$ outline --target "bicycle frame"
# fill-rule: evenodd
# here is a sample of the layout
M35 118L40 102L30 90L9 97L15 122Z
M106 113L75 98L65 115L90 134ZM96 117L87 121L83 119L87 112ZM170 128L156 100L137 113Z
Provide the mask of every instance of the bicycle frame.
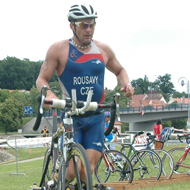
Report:
M82 145L78 144L74 142L73 125L73 120L72 115L82 115L86 112L90 111L94 112L99 109L107 108L111 109L111 118L110 123L108 128L104 134L107 135L110 133L113 127L115 120L116 111L119 107L119 100L120 94L116 93L113 97L114 97L112 102L107 104L99 104L96 102L91 102L93 93L92 89L89 91L86 102L81 101L77 101L76 96L76 91L74 88L72 91L72 99L69 98L64 100L54 99L51 100L45 99L47 93L48 87L44 85L41 90L41 94L38 97L38 111L36 121L33 127L34 131L38 130L41 120L43 112L43 104L50 104L52 108L53 112L53 134L52 139L51 146L46 152L44 160L43 171L41 180L39 186L42 187L44 185L49 187L53 190L57 187L63 189L68 185L67 183L73 182L73 177L76 177L76 183L79 189L83 188L82 187L82 183L80 177L80 171L81 167L78 168L78 163L84 164L85 170L84 174L86 178L86 184L87 188L91 188L92 184L90 164L86 153ZM64 128L62 124L58 129L57 127L57 108L65 108L65 117L63 120ZM74 169L75 174L73 175L71 171L71 178L66 179L67 169L71 160L73 161ZM63 136L64 140L60 158L59 160L59 151L58 141L60 136L64 135ZM49 179L47 185L45 181L46 175L48 179ZM82 162L78 162L78 160L82 159ZM51 173L51 176L48 174Z
M176 163L175 165L180 166L185 168L189 168L190 170L190 166L186 166L181 164L183 162L187 155L190 150L190 146L185 152Z
M105 153L103 149L102 156L107 166L107 168L108 166L110 170L112 173L115 169L114 164L113 166L112 161L111 163L108 157Z
M45 182L45 176L47 171L51 156L52 156L53 162L52 161L53 166L53 170L54 172L55 168L56 161L58 157L58 137L55 139L54 140L52 136L51 148L50 149L50 154L48 154L47 162L46 162L43 172L42 177L40 183L40 187L44 186L43 185L44 180ZM56 133L57 129L57 110L56 108L52 108L53 122L53 136Z
M141 164L141 165L145 166L145 165L141 158L142 158L145 153L144 153L140 155L139 156L138 150L135 149L135 147L141 147L145 146L146 148L144 149L150 149L149 144L150 144L152 143L146 144L138 145L134 147L133 145L134 145L135 140L137 136L144 133L145 132L139 132L139 133L135 135L131 144L125 144L122 148L121 150L123 151L124 149L124 154L126 155L125 151L125 147L129 147L130 148L127 156L129 159L131 156L132 152L134 152L135 156L136 154L137 159L133 164L132 162L133 168L139 161ZM152 157L151 153L149 154L151 159L152 163L154 163L154 159ZM134 171L138 170L138 168L136 169L134 169Z

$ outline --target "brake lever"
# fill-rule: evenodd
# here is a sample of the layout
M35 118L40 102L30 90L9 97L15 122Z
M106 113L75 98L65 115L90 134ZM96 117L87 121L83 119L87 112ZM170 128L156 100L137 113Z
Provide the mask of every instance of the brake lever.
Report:
M40 109L39 107L40 114L43 114L43 107L45 100L46 95L47 93L48 87L45 85L43 85L41 91L41 100Z
M120 112L119 107L120 94L118 93L116 93L114 98L116 103L116 107L117 119L118 121L122 121L120 119L120 114L119 110Z

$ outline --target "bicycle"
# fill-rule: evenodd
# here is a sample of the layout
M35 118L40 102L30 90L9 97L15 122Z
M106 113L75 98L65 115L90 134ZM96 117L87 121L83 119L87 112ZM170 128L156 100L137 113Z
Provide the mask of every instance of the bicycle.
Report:
M43 104L50 104L53 111L53 134L51 142L51 147L47 150L45 154L42 175L39 186L37 186L35 182L35 187L32 186L31 190L38 190L36 189L45 190L64 190L67 188L68 190L75 185L80 190L84 189L84 183L80 179L80 168L84 168L85 178L85 189L89 190L93 190L92 177L91 170L89 161L86 153L84 149L80 144L74 143L73 138L74 133L73 128L73 121L71 116L74 115L84 114L87 111L95 111L98 109L111 108L111 115L110 124L106 132L107 136L112 130L115 119L116 112L116 108L118 108L118 105L120 94L116 93L113 97L113 102L106 104L99 104L95 102L91 102L93 91L91 90L89 91L86 102L78 101L76 99L76 91L72 89L72 99L70 98L63 100L56 99L48 100L45 99L46 94L48 89L47 86L43 86L41 90L41 96L38 97L39 104L38 105L38 112L36 122L33 128L36 131L39 127L43 113ZM62 124L57 128L57 109L59 108L65 109L65 117ZM75 178L69 179L71 180L66 179L67 175L67 171L72 163L74 170L73 170ZM60 136L64 135L64 143L63 141L62 151L59 151L59 146L58 141Z
M151 149L155 151L159 156L161 158L162 164L162 171L163 177L167 178L165 179L170 179L172 177L174 169L174 161L171 155L166 151L162 149L164 146L164 141L157 141L156 139L157 135L154 135L148 134L146 135L150 138L147 138L147 143L148 144L142 145L146 147L146 149ZM159 149L153 149L151 145L151 143L155 142L156 141L162 144L161 148Z
M160 178L162 171L162 162L158 154L154 151L150 149L146 149L136 150L134 146L134 144L136 137L144 133L145 132L139 131L141 132L137 132L134 136L132 143L125 143L121 144L122 148L121 146L120 152L123 152L130 160L133 166L134 174L134 179L143 178L150 178L157 180ZM126 152L126 148L129 148L128 155ZM149 144L153 143L151 142L147 143Z
M104 142L104 147L102 153L102 154L95 168L94 173L96 178L99 183L111 182L116 181L127 181L130 183L132 183L133 179L133 168L129 159L122 153L116 150L109 149L108 145L105 143Z
M184 133L186 134L181 135L177 135L178 138L181 143L184 143L184 139L186 141L187 145L186 147L179 147L173 148L168 151L168 153L170 153L173 158L174 162L174 173L178 174L187 173L188 173L189 176L190 166L190 134ZM178 129L177 131L179 131Z

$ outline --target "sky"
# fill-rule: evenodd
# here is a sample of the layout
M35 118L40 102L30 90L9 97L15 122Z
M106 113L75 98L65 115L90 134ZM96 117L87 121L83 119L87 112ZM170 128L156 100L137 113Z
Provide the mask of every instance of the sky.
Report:
M4 59L8 56L13 56L22 59L27 58L31 61L35 61L44 60L48 49L53 42L64 40L72 37L72 33L69 27L69 23L67 19L67 13L70 6L76 3L81 3L85 2L90 4L97 10L98 16L94 36L93 38L109 45L113 50L117 58L126 70L129 76L130 80L135 80L139 78L144 78L145 74L152 83L159 75L163 77L166 73L171 75L171 80L174 85L176 90L180 92L187 91L187 86L180 86L180 78L185 77L186 84L190 78L190 31L190 0L119 0L115 1L105 0L52 0L0 0L0 5L1 9L0 14L0 60ZM108 71L105 72L105 87L112 89L118 84L114 75Z

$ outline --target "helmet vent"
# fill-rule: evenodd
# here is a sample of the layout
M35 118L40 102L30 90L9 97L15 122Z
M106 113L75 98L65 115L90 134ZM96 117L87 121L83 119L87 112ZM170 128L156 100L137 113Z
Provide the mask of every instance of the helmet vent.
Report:
M91 12L93 15L94 11L91 5L90 6Z
M74 9L69 10L69 12L73 12L77 11L81 12L79 11L81 10L76 8Z
M82 8L86 14L90 14L86 7L82 5L81 6Z
M74 5L72 6L71 7L71 8L78 7L78 5Z

